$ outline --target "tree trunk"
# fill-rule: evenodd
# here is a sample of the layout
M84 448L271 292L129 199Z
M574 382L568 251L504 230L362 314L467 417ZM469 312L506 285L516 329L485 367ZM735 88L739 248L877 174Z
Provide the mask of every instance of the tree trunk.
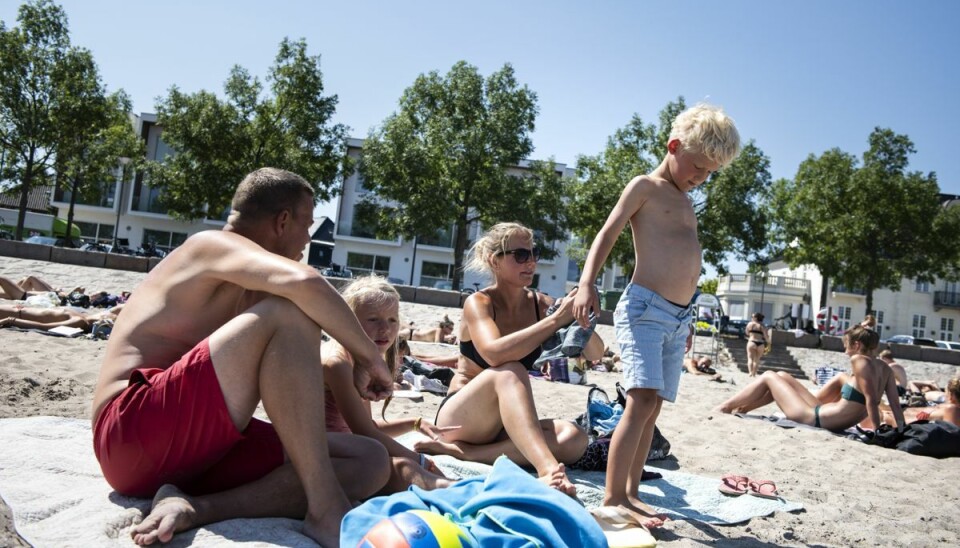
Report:
M32 186L34 165L34 159L35 151L31 150L29 157L25 165L24 176L21 182L21 194L18 215L17 225L15 231L15 239L23 241L23 234L25 218L29 195Z
M819 308L822 309L826 307L827 303L827 294L829 287L829 282L828 278L825 274L822 279L821 292L821 296Z
M65 240L68 247L72 248L77 247L74 243L72 237L72 229L74 216L75 206L78 190L80 186L80 177L74 179L71 191L71 198L68 209L67 222L65 232Z
M468 227L467 214L465 210L461 215L456 225L456 233L454 253L453 291L460 291L462 284L462 274L463 256L466 248Z

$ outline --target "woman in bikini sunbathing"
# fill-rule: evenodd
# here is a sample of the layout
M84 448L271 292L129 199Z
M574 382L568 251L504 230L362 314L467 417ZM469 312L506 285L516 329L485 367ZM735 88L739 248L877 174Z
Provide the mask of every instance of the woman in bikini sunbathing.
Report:
M61 326L79 328L88 333L95 322L104 320L115 321L124 305L119 305L109 309L100 309L90 312L58 307L49 308L29 307L17 304L0 304L0 327L14 327L28 329L48 330Z
M932 407L912 407L904 410L905 419L907 423L923 420L936 421L945 421L960 426L960 374L949 381L945 393L945 402ZM891 410L885 407L883 411L884 423L896 426L895 418Z
M460 329L460 355L456 374L451 382L448 395L441 403L435 423L439 426L462 426L444 436L448 441L424 441L416 444L417 450L434 454L448 454L463 460L491 463L503 454L519 464L533 466L542 482L571 496L576 496L576 489L566 476L564 463L573 463L581 457L588 442L586 434L570 421L540 420L536 411L528 372L541 352L541 344L558 330L572 322L573 293L563 300L553 315L544 315L554 300L527 288L533 281L539 254L530 229L515 223L502 223L494 226L474 243L467 268L492 274L494 284L466 298ZM584 349L584 358L592 360L601 358L604 346L595 334Z
M401 338L406 340L454 344L457 336L453 335L454 323L446 314L443 319L438 323L437 327L417 330L413 327L406 328L401 334Z
M763 314L758 312L752 315L752 321L748 323L745 329L747 338L746 349L748 360L749 377L756 377L760 366L760 361L764 353L767 343L767 334L762 322L764 318Z
M873 356L880 340L876 331L857 325L845 332L843 339L846 354L850 357L850 362L853 373L842 386L840 400L824 403L791 376L767 371L738 394L723 403L718 410L724 413L747 412L775 402L789 419L805 424L832 430L843 430L859 423L869 417L873 425L881 422L880 397L885 394L890 402L896 425L904 425L904 416L899 404L894 376L890 367Z

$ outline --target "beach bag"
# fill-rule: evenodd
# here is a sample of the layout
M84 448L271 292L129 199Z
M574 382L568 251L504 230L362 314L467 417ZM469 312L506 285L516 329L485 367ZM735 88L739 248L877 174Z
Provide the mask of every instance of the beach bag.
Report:
M86 308L90 307L91 301L89 296L79 291L74 291L69 294L67 298L67 303L71 306L77 307Z
M823 366L815 368L815 377L814 381L817 386L822 386L838 374L847 372L843 369L838 369L831 366Z
M902 440L895 446L899 450L904 451L912 454L937 458L960 457L960 427L945 421L917 421L907 425L902 434Z

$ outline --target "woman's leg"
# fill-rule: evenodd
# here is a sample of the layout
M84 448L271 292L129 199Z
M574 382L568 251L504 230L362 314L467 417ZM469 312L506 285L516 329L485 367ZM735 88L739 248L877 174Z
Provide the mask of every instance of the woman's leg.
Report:
M26 291L57 291L49 283L37 277L31 275L26 277L18 282L19 286Z
M576 489L562 473L562 466L550 448L542 425L537 416L527 369L517 361L493 368L489 368L473 379L443 406L437 418L437 426L447 426L460 425L459 429L448 432L445 437L452 441L466 442L475 445L487 445L497 441L503 429L526 461L535 468L539 477L549 479L561 472L557 487L570 495L575 495ZM577 436L566 444L584 444L585 437ZM558 434L557 443L564 443L562 437Z
M416 442L414 446L416 451L428 454L446 454L462 460L491 464L500 456L504 455L521 466L527 466L531 464L504 430L496 440L485 444L475 444L463 441L448 442L437 440L424 440ZM549 449L559 462L570 464L577 461L583 454L588 443L587 435L572 422L563 420L541 419L539 423Z
M0 298L11 300L23 300L27 292L16 283L9 279L4 277L0 277Z

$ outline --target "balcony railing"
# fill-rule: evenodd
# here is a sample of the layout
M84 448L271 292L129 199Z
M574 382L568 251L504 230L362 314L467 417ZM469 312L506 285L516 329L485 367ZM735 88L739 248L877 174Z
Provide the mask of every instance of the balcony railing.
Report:
M761 292L794 296L809 295L809 281L805 279L770 275L766 276L747 274L734 274L728 276L720 277L718 285L718 293L740 293Z
M960 308L960 292L936 291L934 294L934 305L938 307L943 307Z
M842 293L856 295L865 296L867 292L863 289L859 288L851 288L841 285L832 286L831 290L836 293Z

